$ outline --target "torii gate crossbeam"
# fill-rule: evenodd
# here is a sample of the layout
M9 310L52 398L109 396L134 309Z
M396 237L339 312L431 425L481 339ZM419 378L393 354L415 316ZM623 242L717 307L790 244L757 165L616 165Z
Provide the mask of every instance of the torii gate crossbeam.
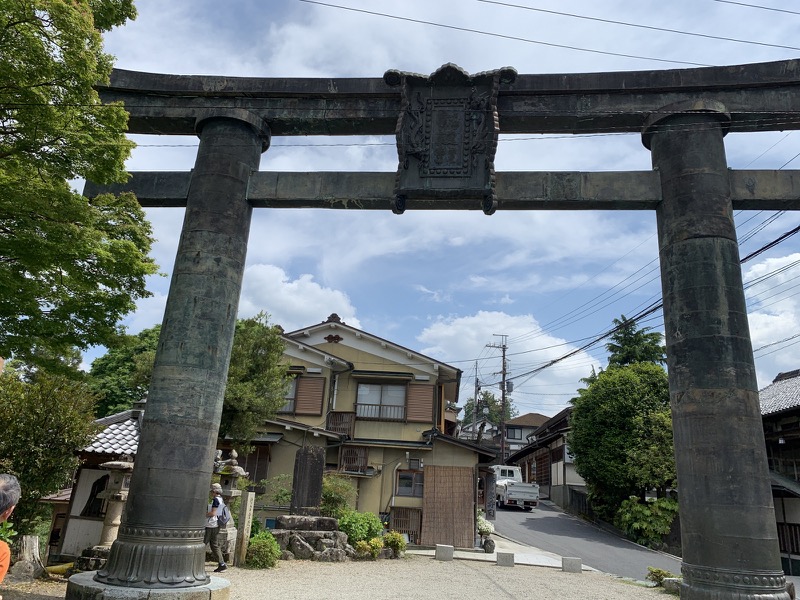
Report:
M130 112L130 133L173 135L199 134L200 144L193 173L137 173L129 185L104 188L88 185L86 194L134 189L146 206L187 206L168 299L126 515L108 563L91 584L71 580L66 597L78 599L102 588L108 597L121 587L180 590L206 586L202 524L243 273L252 207L297 207L427 209L525 210L530 209L650 209L657 213L671 402L676 447L683 546L683 599L789 599L781 566L732 209L737 208L799 210L800 197L797 171L728 171L723 140L726 132L800 129L800 62L794 61L672 71L519 76L510 68L470 76L451 64L428 77L389 70L382 79L268 79L162 75L117 71L100 91L104 101L121 100ZM495 173L493 159L498 133L572 133L639 132L651 153L654 171L631 173ZM258 173L259 159L273 135L397 135L398 173Z

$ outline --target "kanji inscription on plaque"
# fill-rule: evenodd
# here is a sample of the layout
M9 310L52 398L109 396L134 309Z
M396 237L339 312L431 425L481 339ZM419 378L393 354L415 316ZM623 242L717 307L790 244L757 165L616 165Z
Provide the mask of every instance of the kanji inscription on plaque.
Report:
M510 68L470 75L456 65L446 64L429 77L393 70L385 72L384 81L391 86L401 86L403 97L396 133L399 162L392 210L400 215L408 203L455 198L477 198L485 214L492 214L496 209L494 161L499 130L497 100L499 85L513 83L517 72Z

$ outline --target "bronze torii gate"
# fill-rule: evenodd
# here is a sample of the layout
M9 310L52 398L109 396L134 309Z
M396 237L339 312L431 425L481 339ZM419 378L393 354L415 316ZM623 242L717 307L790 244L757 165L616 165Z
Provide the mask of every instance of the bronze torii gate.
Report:
M85 194L134 190L143 206L186 206L186 213L170 288L126 513L107 565L91 579L71 580L67 595L74 598L102 590L113 597L115 586L215 593L219 589L204 572L203 519L243 273L252 207L323 207L343 209L480 209L484 211L544 209L654 209L657 215L670 390L679 485L683 554L683 599L788 599L781 565L732 209L800 210L800 171L728 171L723 140L725 132L800 129L800 62L795 60L753 65L661 71L519 76L510 68L471 76L450 64L428 77L389 70L382 79L275 79L161 75L116 70L101 94L104 101L123 101L130 114L130 133L199 136L200 144L192 173L136 173L127 185L99 188L88 183ZM572 133L639 132L652 155L653 171L617 173L494 173L493 157L499 128L504 133ZM384 135L397 133L400 164L397 173L258 173L260 157L274 135Z

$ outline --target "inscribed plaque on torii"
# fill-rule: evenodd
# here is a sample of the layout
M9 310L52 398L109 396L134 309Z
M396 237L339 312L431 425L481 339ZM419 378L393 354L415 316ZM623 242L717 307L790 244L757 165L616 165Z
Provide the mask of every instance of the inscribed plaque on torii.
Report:
M402 103L396 131L399 161L392 209L397 215L405 211L408 200L434 200L444 198L479 198L484 213L491 214L497 209L494 163L499 131L497 105L497 96L500 83L513 83L517 74L515 69L508 67L471 76L456 65L448 62L429 77L390 69L384 75L384 81L391 86L402 86Z

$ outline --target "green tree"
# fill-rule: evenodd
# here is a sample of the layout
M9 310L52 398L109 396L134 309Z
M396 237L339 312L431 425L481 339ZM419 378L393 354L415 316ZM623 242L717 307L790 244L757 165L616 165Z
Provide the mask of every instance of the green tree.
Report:
M502 400L498 398L490 391L484 390L478 395L477 411L475 397L468 398L465 404L464 411L463 423L467 425L475 422L475 413L479 419L486 417L488 421L496 425L500 425L502 412ZM506 401L505 420L507 421L518 416L518 410L514 405L512 400L507 397Z
M3 408L0 412L0 471L13 473L18 477L22 490L22 497L12 517L15 528L21 534L33 533L37 520L47 509L38 501L42 497L70 485L78 461L75 450L88 445L98 429L94 421L93 412L95 397L86 383L61 375L52 375L39 370L31 383L23 381L13 369L7 369L0 377L0 404Z
M0 133L0 356L19 358L30 364L48 354L33 351L47 349L53 357L63 355L73 348L84 349L93 344L103 344L113 337L120 318L134 309L136 299L148 296L144 279L158 270L148 254L153 241L151 228L133 194L105 195L89 200L73 190L67 182L81 178L103 183L125 181L124 163L133 145L125 136L127 114L121 105L102 105L93 85L108 80L113 58L103 52L101 33L136 16L131 0L0 0Z
M244 451L265 420L273 416L286 401L285 397L290 381L283 358L284 344L280 327L269 324L269 316L262 312L250 319L241 319L237 322L230 362L219 436L230 436L236 446Z
M643 497L646 490L664 487L673 481L675 469L672 453L671 425L667 376L663 368L653 363L639 362L627 366L610 368L599 373L586 389L579 390L579 396L573 399L568 444L573 455L576 469L587 483L594 510L603 518L611 521L622 502L631 496Z
M624 366L639 362L649 362L663 365L666 361L665 348L662 344L662 335L657 332L652 332L649 327L637 328L635 321L629 320L622 314L620 319L614 319L615 331L610 337L611 341L605 345L609 354L609 367L616 366Z
M161 327L159 324L134 335L119 335L112 343L106 353L93 361L90 370L90 380L92 388L98 393L99 398L96 408L97 417L102 417L128 409L137 401L143 400L146 396Z
M244 452L263 421L273 416L284 403L289 381L283 357L284 346L280 328L269 324L269 316L263 312L253 317L237 321L229 369L220 428L220 436L230 436L239 451ZM130 408L133 402L145 397L150 382L160 326L145 330L135 336L119 336L107 353L93 362L90 374L91 385L101 396L99 414L109 414Z

